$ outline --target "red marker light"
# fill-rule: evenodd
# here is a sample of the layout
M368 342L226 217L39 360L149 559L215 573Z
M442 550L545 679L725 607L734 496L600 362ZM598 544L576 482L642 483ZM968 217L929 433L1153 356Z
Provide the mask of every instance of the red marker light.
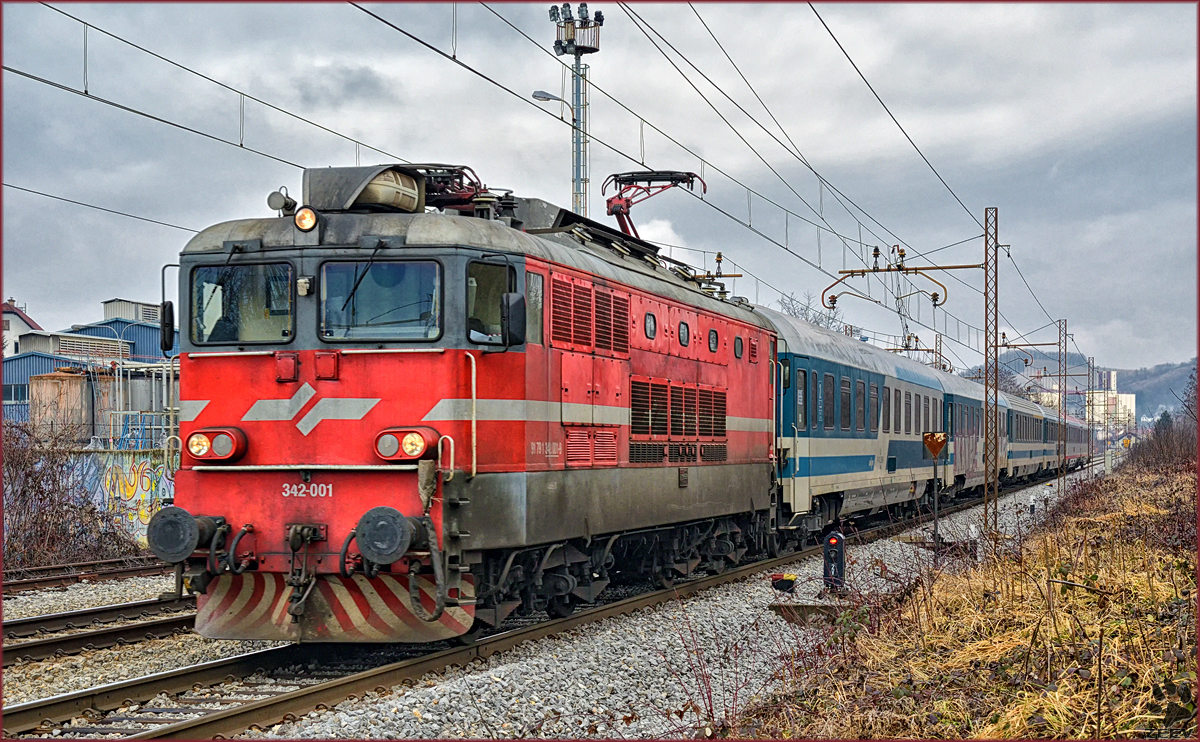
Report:
M838 541L837 537L830 537L829 542L830 545L835 545L839 542Z

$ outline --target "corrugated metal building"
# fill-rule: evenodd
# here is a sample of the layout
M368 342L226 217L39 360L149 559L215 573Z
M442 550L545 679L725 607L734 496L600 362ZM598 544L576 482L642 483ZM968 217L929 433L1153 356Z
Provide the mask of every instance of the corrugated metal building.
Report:
M83 326L76 326L64 331L74 334L82 334L113 339L115 331L117 337L131 344L130 359L135 361L152 362L165 358L160 348L160 325L143 322L136 322L119 318L113 318ZM170 355L178 355L178 331L176 331L176 340Z

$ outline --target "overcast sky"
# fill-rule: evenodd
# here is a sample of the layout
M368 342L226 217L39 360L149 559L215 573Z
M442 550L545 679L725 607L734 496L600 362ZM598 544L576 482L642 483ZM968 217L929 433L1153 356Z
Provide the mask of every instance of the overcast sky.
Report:
M608 174L642 168L701 171L710 186L704 202L675 190L633 208L644 237L697 250L720 251L754 277L737 279L734 292L770 304L783 292L819 295L843 267L859 267L859 233L868 259L872 245L908 245L910 265L979 263L984 207L999 207L999 241L1012 249L1000 262L1002 328L1041 343L1058 339L1048 317L1066 319L1077 349L1103 366L1129 368L1189 360L1197 351L1197 9L1191 4L815 4L817 12L957 199L905 138L808 4L632 4L669 60L619 5L597 1L605 17L601 52L591 56L591 217L610 222L599 187ZM58 6L78 21L40 4L4 4L4 183L192 229L235 218L268 216L267 195L281 185L300 194L300 168L407 161L470 164L488 185L570 206L570 114L528 99L536 88L569 98L569 79L549 50L555 35L544 4L369 4L364 7L513 91L505 91L348 4L71 4ZM190 233L5 188L3 192L3 289L48 330L100 319L105 298L159 301L160 267L175 260ZM956 366L979 364L977 328L983 326L982 270L939 275L949 290L944 310L910 298L910 330L931 345L936 325ZM880 333L902 332L893 299L879 305L848 297L840 301L847 321ZM172 62L338 133L334 134L246 99L191 73ZM85 74L88 94L203 133L197 134L83 97ZM711 256L673 248L674 257L712 268ZM964 240L925 259L912 256ZM819 185L815 170L843 196ZM770 240L820 266L812 267ZM873 281L872 299L886 295Z

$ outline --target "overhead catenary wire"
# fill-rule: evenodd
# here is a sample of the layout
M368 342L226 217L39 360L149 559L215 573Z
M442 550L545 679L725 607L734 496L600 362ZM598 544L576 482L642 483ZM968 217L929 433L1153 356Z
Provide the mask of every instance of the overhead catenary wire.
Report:
M853 238L846 236L827 226L823 226L788 209L772 199L746 185L737 179L727 173L720 168L710 163L698 154L651 122L647 121L644 117L631 109L621 101L598 85L593 80L589 80L589 86L595 89L610 99L617 105L628 113L639 119L643 124L647 124L655 131L684 151L700 160L702 169L706 163L712 165L713 169L734 183L746 189L748 192L758 196L768 203L784 212L785 216L794 216L804 222L816 227L819 230L827 231L843 240L853 240ZM561 64L563 63L555 58L553 54L547 50L543 49L541 44L540 44L526 33L502 15L490 7L485 2L480 4L513 30L524 38L533 45L544 53L553 58ZM631 158L610 145L606 144L602 140L596 139L607 148L626 158L645 166L643 162L635 158ZM952 278L962 283L977 292L982 293L981 290L964 282L959 278L952 274ZM981 333L980 329L955 317L957 321ZM814 172L815 174L832 189L836 190L833 186L823 179L819 174ZM925 254L913 249L914 253L918 256ZM955 244L960 244L976 237L972 237ZM897 240L907 245L902 239L896 237ZM743 222L736 220L744 226L748 226ZM881 225L880 226L890 233L892 232ZM700 200L708 203L702 196ZM811 261L804 259L808 263L812 265ZM761 123L754 121L761 127ZM922 326L929 327L923 323L921 323ZM882 239L876 234L877 239ZM826 275L833 275L828 273L826 271ZM863 211L869 217L870 215ZM434 49L431 45L429 48ZM819 265L814 267L819 267ZM955 316L951 314L950 316Z
M423 39L354 2L348 3L362 12L447 60L457 65L506 92L544 114L565 123L551 112L539 106L533 101L527 99L522 95L459 59L455 59L445 52L439 49ZM683 192L687 194L716 210L789 253L829 277L836 278L835 275L815 264L810 260L786 247L777 241L763 233L759 230L750 226L733 215L717 206L709 200L703 199L688 190ZM592 140L621 157L637 164L637 159L598 137L589 135ZM951 342L955 342L975 352L983 352L954 338L948 338ZM787 212L815 226L820 226L788 210ZM758 195L765 200L782 209L777 203L754 191ZM937 332L935 328L918 321L918 325ZM670 138L676 144L687 151L685 146ZM876 300L864 296L867 300L877 304ZM979 328L975 328L968 323L963 323L979 332ZM662 132L651 124L656 131ZM956 321L962 322L956 317ZM714 166L715 170L721 171ZM572 124L573 129L576 124Z
M152 223L197 234L199 230L145 217L84 202L4 182L3 186L8 188L89 208L129 218Z
M182 130L231 146L240 150L248 152L303 170L304 166L274 155L253 148L240 145L236 142L181 124L169 120L74 88L32 74L9 66L5 65L1 68L7 72L32 80L36 82L68 92L112 107L133 114Z
M97 26L43 1L42 5L64 16L84 25L85 29L89 28L173 66L247 99L345 140L408 164L410 161L349 136L250 94L122 37ZM84 93L87 93L86 83Z
M885 103L851 57L810 1L809 6L835 43L884 109L925 163L938 179L964 210L979 227L983 229L983 225L952 189L916 144Z

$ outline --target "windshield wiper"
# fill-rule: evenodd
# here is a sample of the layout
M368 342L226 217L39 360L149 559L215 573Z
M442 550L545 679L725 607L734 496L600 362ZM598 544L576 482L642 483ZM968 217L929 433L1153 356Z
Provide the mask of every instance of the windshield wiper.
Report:
M378 252L384 245L384 240L379 240L369 258L361 275L356 275L356 279L347 297L339 311L344 312L346 308L354 296L357 289L367 274Z

